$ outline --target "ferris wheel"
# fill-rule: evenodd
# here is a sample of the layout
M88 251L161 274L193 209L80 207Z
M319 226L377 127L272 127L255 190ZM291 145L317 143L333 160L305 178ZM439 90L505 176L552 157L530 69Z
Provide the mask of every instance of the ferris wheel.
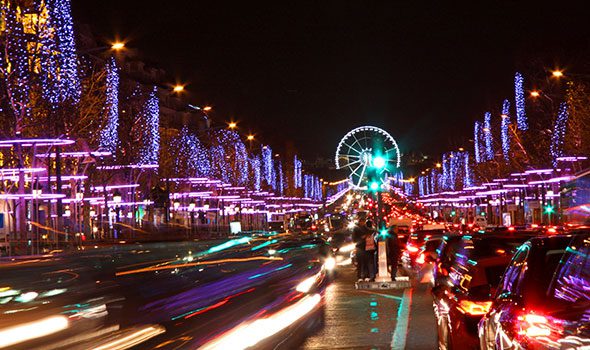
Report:
M384 130L377 127L369 126L363 126L354 129L347 133L341 140L338 145L335 158L336 169L347 169L349 173L349 177L352 187L358 189L362 188L365 184L368 171L372 169L377 171L381 177L385 177L389 173L400 167L401 159L399 149L397 144L393 137Z

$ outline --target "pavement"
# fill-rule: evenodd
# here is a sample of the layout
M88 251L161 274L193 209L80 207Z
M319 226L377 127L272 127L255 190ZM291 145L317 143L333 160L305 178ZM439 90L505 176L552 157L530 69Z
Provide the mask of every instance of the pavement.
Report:
M319 349L437 349L435 322L428 285L418 283L410 288L399 290L357 290L354 286L356 274L352 267L340 267L336 279L327 289L325 299L323 325L313 334L307 338L301 348L306 350Z

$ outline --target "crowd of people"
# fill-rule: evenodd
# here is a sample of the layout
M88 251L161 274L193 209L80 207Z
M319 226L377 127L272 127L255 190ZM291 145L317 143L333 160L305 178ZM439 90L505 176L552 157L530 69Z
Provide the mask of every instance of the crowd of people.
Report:
M394 281L397 273L398 262L400 254L400 249L397 231L395 226L390 227L385 234L381 235L375 228L373 222L361 216L351 235L355 245L355 254L357 262L357 277L358 281L374 282L378 272L377 255L378 242L385 239L385 244L387 256L388 273Z

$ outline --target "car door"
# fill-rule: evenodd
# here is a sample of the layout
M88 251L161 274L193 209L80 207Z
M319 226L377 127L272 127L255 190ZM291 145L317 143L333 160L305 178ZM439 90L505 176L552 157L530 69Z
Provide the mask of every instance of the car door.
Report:
M531 248L530 243L525 243L520 247L507 268L498 286L496 295L489 313L482 320L480 326L480 344L482 349L509 349L512 345L510 340L513 335L515 315L514 314L519 297L519 286L525 274L527 261Z

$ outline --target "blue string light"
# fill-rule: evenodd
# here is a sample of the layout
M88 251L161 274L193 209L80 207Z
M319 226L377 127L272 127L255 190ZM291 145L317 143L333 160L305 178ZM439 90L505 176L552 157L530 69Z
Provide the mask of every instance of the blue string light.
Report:
M552 134L550 148L550 153L552 157L552 163L554 167L557 167L557 158L563 155L563 147L569 115L568 107L566 102L562 102L559 107L559 111L554 123L553 133Z
M280 196L283 196L284 194L285 185L284 178L282 162L279 158L276 162L277 171L277 175L278 191Z
M509 132L510 118L510 102L506 98L503 102L501 119L501 129L502 151L505 162L509 162L510 142Z
M157 95L157 89L155 86L150 93L143 109L141 117L143 129L142 132L140 149L139 154L139 164L144 165L154 165L158 164L160 143L159 126L159 101Z
M520 72L516 72L514 81L515 87L515 104L516 116L517 128L520 130L528 130L528 123L525 108L524 78Z
M55 47L60 54L51 54L56 62L57 69L56 71L57 75L52 78L52 85L57 89L51 89L54 93L49 100L53 103L58 103L70 100L75 103L79 102L81 91L81 87L78 69L78 59L76 51L70 0L47 0L46 4L49 14L49 25L53 30L55 37Z
M487 111L484 115L484 125L483 132L484 130L485 153L485 159L489 161L494 159L493 142L493 138L491 126L491 113Z
M22 130L25 123L25 119L30 115L29 96L30 83L31 77L29 73L29 55L27 49L27 41L22 25L19 21L17 10L20 14L20 10L13 1L2 1L2 12L4 13L5 37L5 59L0 62L5 70L4 77L7 91L11 99L9 104L15 117L15 131L18 135Z
M479 163L483 161L481 151L481 131L482 127L480 121L475 121L474 126L474 151L475 159L476 163Z
M464 164L463 165L464 171L463 186L465 187L469 187L473 186L473 177L470 165L469 153L468 152L464 152L463 159Z
M262 155L262 164L263 178L268 186L273 187L274 173L274 169L272 155L272 149L267 145L262 147L261 153Z
M253 186L254 190L259 191L261 190L261 182L262 178L261 163L260 156L256 155L257 156L253 156L250 160L250 167L252 172L253 178Z
M188 130L188 127L184 126L177 137L172 140L171 145L174 152L174 158L175 172L180 176L190 177L194 176L201 177L207 177L210 175L211 165L207 149L203 146L198 138Z
M106 113L106 123L104 128L100 134L100 147L105 150L111 152L115 157L117 148L119 144L118 130L119 120L119 72L114 58L111 58L106 65L106 94L105 105L103 109Z
M294 158L294 187L297 189L302 187L302 164L301 159L300 161L296 155Z

